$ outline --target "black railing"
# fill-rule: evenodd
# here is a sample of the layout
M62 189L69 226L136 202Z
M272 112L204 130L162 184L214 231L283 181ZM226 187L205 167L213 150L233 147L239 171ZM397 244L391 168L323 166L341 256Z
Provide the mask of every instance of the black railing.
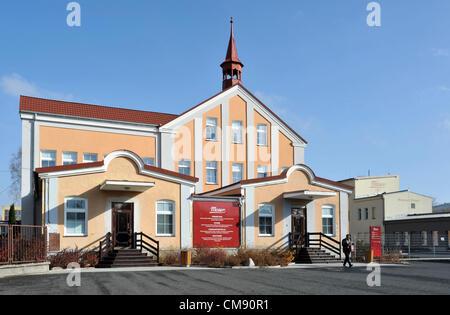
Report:
M104 256L105 256L114 249L113 242L113 238L111 233L107 233L104 238L100 241L99 248L99 261L101 261Z
M322 249L322 247L338 255L339 255L340 260L342 258L341 243L338 241L320 232L310 232L312 233L307 233L306 238L306 247L317 246L321 249Z
M160 248L159 241L154 239L151 237L142 232L137 233L137 231L134 235L134 248L135 248L142 251L144 249L149 252L155 256L158 264L159 264L160 250Z

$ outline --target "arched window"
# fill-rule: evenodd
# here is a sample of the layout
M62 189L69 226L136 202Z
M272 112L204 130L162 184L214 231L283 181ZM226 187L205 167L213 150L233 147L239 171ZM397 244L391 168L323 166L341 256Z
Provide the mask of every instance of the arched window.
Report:
M69 197L65 199L65 213L64 217L65 221L64 223L65 231L65 236L87 236L88 206L87 199L76 197Z
M322 233L328 236L335 236L335 215L334 206L330 205L324 205L322 208Z
M157 236L174 236L175 234L174 224L175 212L175 204L173 201L165 200L161 200L156 203L156 222Z

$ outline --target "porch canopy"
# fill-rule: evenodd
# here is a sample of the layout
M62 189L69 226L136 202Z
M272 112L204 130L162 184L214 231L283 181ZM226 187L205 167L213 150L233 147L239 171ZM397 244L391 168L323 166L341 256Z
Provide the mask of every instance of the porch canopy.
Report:
M143 192L150 188L155 186L155 182L145 182L125 181L121 181L107 180L101 185L100 186L100 190L105 191L124 191L139 192Z
M312 200L329 197L335 196L338 194L335 192L313 191L307 190L298 190L300 191L287 192L283 194L283 198L286 199L310 200Z

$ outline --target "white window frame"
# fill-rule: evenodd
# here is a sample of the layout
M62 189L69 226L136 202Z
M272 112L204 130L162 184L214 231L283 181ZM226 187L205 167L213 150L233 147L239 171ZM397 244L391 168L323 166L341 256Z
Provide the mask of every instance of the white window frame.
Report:
M206 133L205 137L207 141L217 141L218 137L217 133L218 129L217 127L218 125L218 119L214 117L207 117L206 120L206 127L205 131ZM211 129L214 129L214 138L212 137L211 136ZM211 123L211 121L214 121L214 124Z
M176 206L175 202L172 200L158 200L155 204L155 217L156 215L155 223L155 228L156 236L161 237L174 237L176 236L176 232L175 222L176 222L175 218L176 210L175 206ZM159 233L158 232L158 214L161 214L172 215L172 232L171 234ZM160 204L161 203L168 203L172 204L172 208L173 210L171 212L166 210L158 210L158 204Z
M206 164L206 184L209 185L217 185L218 183L218 162L216 161L207 161ZM208 179L208 170L215 170L215 174L216 182L209 182ZM208 166L208 163L215 163L215 167Z
M237 144L243 144L243 121L237 120L233 121L232 122L232 143Z
M269 176L269 171L268 171L269 169L267 165L258 165L257 168L257 178L264 178ZM262 172L260 172L260 168L264 168L264 172L265 176L263 177L259 177L259 174L262 174Z
M89 163L98 162L98 154L94 153L89 153L85 152L84 154L83 152L83 163ZM94 161L86 159L86 155L95 156L96 158L96 160Z
M78 154L77 152L69 151L66 151L62 152L62 165L73 165L78 163ZM66 154L75 154L76 157L75 162L76 163L64 164L67 159L65 159L64 155Z
M88 235L88 201L86 198L76 197L66 197L64 200L64 236L67 237L87 237ZM85 231L84 235L83 233L77 234L78 233L71 234L73 233L68 233L67 228L67 214L70 213L84 213L85 215ZM67 206L67 201L69 201L70 200L81 200L85 202L85 208L83 209L68 209Z
M267 124L257 124L257 145L260 146L268 146L268 128ZM260 127L264 127L264 130L261 130ZM264 140L264 142L260 141L263 140Z
M232 166L232 183L240 182L242 179L243 181L243 164L241 163L233 163ZM234 178L234 173L235 175L234 169L235 167L239 167L240 176L240 180L238 181L235 181Z
M322 216L321 214L322 222L322 233L323 233L328 236L336 236L336 218L335 207L332 205L323 205L322 208ZM332 220L332 234L330 234L324 233L323 218L331 218ZM331 209L332 211L332 215L324 215L324 209Z
M262 203L258 205L258 233L260 237L274 237L275 235L275 207L273 204L269 203ZM272 233L270 234L265 234L261 233L261 230L260 217L270 217L271 219L271 223ZM271 208L272 215L271 216L265 215L261 215L260 211L261 207L265 207L266 206L270 206Z
M147 157L142 159L145 165L154 166L155 166L155 158L149 158ZM148 162L153 161L150 163Z
M50 153L54 155L54 160L55 164L54 166L58 165L57 164L57 154L56 150L41 150L40 153L40 159L41 167L43 167L43 166L42 162L44 161L43 154L44 153ZM46 158L45 161L53 161L53 159L50 159L52 160ZM48 167L52 167L50 166L45 166Z
M191 176L191 160L184 159L180 159L178 163L178 171L179 173ZM187 174L180 171L180 169L187 169L190 171Z

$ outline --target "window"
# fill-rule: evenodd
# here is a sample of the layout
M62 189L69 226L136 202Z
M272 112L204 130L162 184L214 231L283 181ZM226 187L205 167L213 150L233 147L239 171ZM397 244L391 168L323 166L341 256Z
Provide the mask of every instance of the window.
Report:
M416 204L415 203L411 203L411 209L415 209L416 208Z
M82 198L66 198L65 203L65 235L70 236L87 236L87 200Z
M191 175L191 164L190 160L180 160L178 164L178 172L185 175Z
M243 178L243 164L242 164L237 163L232 165L232 183L240 182Z
M206 118L206 140L213 141L217 141L217 118L208 118L210 117Z
M51 167L56 166L56 151L41 151L41 167Z
M333 206L323 206L322 209L322 224L323 234L330 236L334 236L334 210Z
M361 221L362 219L362 209L358 209L358 220Z
M422 231L421 236L422 234L422 244L423 246L427 246L427 237L428 239L427 235L427 231Z
M217 162L207 162L206 167L206 184L217 184Z
M365 208L365 220L368 220L369 216L369 212L368 208Z
M155 159L153 158L143 158L143 160L146 165L153 166L155 165Z
M267 146L267 125L265 124L258 124L257 127L257 145L263 146Z
M263 205L259 205L258 213L259 221L259 235L262 236L273 236L273 215L274 211L273 210L273 206L270 204L261 204Z
M156 206L157 222L157 236L174 236L174 202L170 201L158 201Z
M83 163L88 163L97 162L98 160L98 155L94 153L84 153L83 156Z
M75 152L63 152L62 161L63 165L68 165L77 164L77 153Z
M263 178L268 176L268 169L266 165L258 165L257 170L257 174L258 176L256 177L260 178Z
M376 218L376 208L374 207L372 207L372 219L375 220Z
M232 124L232 141L233 143L242 144L243 142L243 131L242 133L243 126L243 122L241 121L233 121Z

